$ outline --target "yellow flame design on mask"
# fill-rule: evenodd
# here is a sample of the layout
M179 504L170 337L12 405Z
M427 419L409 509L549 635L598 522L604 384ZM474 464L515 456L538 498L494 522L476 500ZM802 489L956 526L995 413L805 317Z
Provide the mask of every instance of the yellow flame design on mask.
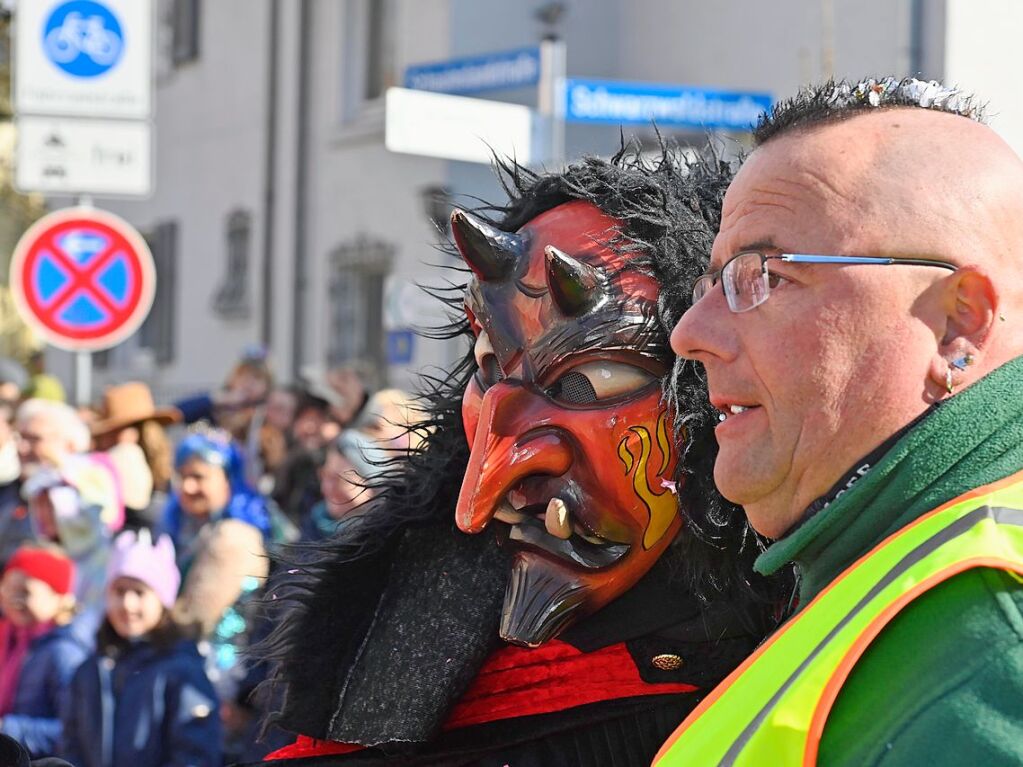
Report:
M622 438L618 446L618 454L625 468L626 476L636 470L632 478L634 490L647 509L650 515L650 521L644 534L643 545L645 549L649 549L661 539L671 525L677 513L677 505L674 495L664 488L659 494L651 488L647 476L647 465L652 452L652 441L650 431L642 426L630 427L630 432L635 433L640 441L640 450L638 458L628 446L628 435ZM671 451L667 428L667 413L662 411L656 424L656 439L661 457L661 462L657 474L662 475L670 464Z

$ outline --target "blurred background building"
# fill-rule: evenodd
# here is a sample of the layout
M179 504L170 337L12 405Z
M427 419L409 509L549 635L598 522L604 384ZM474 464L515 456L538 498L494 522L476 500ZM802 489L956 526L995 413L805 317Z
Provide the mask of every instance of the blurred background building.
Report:
M372 368L380 381L410 387L416 370L445 365L463 352L452 344L413 336L411 328L444 323L444 310L416 285L442 285L454 275L434 266L455 264L436 248L451 205L503 199L492 172L483 164L396 153L385 148L385 91L403 83L408 66L535 45L545 36L563 39L567 76L676 84L783 96L794 93L800 84L832 76L907 75L952 79L998 103L995 125L1014 141L1023 136L1023 114L1015 99L1015 38L1023 27L1023 14L1013 0L715 0L565 0L561 2L503 2L499 0L157 0L155 193L143 201L97 200L144 231L155 255L159 282L154 309L139 334L95 359L96 385L141 377L162 399L218 382L241 347L264 344L280 376L287 380L300 369L358 360ZM563 159L613 152L620 140L616 125L566 124ZM21 227L32 202L12 194L4 181L0 243L9 255L8 229ZM539 88L532 86L476 93L481 98L536 106ZM705 131L662 128L662 133L683 143L701 144ZM49 367L70 380L70 355L52 351ZM657 141L651 126L623 129L653 147ZM727 152L747 141L741 133L721 136ZM71 202L53 197L51 208Z

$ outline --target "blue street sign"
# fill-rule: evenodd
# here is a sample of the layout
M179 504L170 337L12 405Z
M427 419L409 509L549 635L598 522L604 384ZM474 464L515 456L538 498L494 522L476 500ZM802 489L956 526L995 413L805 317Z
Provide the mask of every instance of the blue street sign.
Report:
M415 336L413 330L400 330L388 331L387 336L387 362L392 365L403 364L408 364L412 361Z
M535 85L539 82L540 66L539 48L535 46L513 50L408 67L405 72L404 84L406 88L453 94L465 94L483 91L515 88Z
M748 130L754 125L762 112L770 108L772 100L768 93L723 91L663 84L581 79L566 79L564 115L565 121L614 124L651 124L711 129Z
M111 10L102 3L91 0L71 0L57 6L45 21L43 32L43 50L48 59L67 74L77 78L92 78L102 75L118 63L124 50L124 38L121 24Z

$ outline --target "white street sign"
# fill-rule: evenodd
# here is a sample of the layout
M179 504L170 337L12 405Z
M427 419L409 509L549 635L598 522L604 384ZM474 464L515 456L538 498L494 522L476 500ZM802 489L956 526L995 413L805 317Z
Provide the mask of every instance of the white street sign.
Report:
M147 119L152 112L152 0L17 0L15 15L14 99L16 113Z
M520 164L529 164L535 156L534 147L537 122L534 111L525 106L493 101L399 88L389 88L386 94L386 115L385 144L390 151L482 163L492 163L494 153L503 157L514 157Z
M35 117L22 116L17 119L17 140L15 186L21 192L145 196L151 192L151 130L148 122Z

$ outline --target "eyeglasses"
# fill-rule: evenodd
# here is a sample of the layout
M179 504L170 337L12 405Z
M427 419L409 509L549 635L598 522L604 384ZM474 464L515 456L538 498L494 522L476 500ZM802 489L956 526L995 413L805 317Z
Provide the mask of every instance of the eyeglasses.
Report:
M729 309L734 313L746 312L765 302L769 297L771 288L777 286L777 277L770 274L767 262L773 260L794 263L861 265L904 265L937 267L955 271L959 268L949 263L932 259L794 254L767 255L756 251L746 251L736 255L715 272L702 275L694 284L692 295L693 304L700 300L720 281Z

